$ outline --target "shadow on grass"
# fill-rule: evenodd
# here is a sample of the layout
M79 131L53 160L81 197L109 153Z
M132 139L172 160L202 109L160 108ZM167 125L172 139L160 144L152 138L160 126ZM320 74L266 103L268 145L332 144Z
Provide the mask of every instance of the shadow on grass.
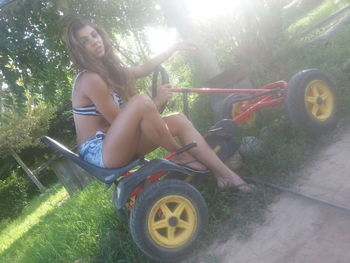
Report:
M30 229L0 254L0 262L34 263L43 262L61 262L73 262L78 259L82 262L150 262L137 249L132 240L128 230L128 222L116 216L112 202L111 193L105 191L104 186L98 182L93 182L82 192L75 195L67 202L43 216L37 224Z
M0 225L0 237L3 231L5 231L8 226L13 222L18 221L16 220L21 220L26 217L33 213L41 204L42 203L47 201L50 197L52 195L58 192L60 187L59 185L55 185L44 193L36 196L30 201L29 205L26 206L22 211L20 215L14 218L10 219L5 219Z

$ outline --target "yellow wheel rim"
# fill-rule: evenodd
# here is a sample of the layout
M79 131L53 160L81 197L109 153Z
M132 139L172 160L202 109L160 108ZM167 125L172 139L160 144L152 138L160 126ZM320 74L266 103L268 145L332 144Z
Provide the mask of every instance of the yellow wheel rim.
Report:
M189 241L192 237L197 227L197 213L191 202L187 199L178 195L169 195L157 201L153 206L148 217L148 229L151 237L157 245L167 248L177 248Z
M241 107L246 102L244 101L240 102L238 102L234 104L231 110L231 114L232 118L234 118L241 114L243 111ZM250 127L255 123L256 119L256 113L254 112L244 120L240 122L239 123L240 126L245 127Z
M306 109L309 115L315 120L319 122L323 122L330 118L330 117L334 111L334 96L327 83L321 80L314 80L309 83L305 90L304 98Z

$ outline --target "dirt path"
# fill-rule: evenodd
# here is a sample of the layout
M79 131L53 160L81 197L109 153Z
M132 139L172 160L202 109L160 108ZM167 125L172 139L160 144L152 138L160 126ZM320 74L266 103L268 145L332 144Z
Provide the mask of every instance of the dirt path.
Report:
M266 212L266 219L264 225L258 225L251 236L245 240L239 240L234 236L225 243L215 244L208 249L214 261L206 261L201 262L234 263L324 263L350 263L350 213L300 198L287 193L282 193L276 202L270 205ZM333 135L333 143L321 151L312 163L300 171L301 177L294 186L293 189L336 204L350 208L350 124L342 126L341 133Z

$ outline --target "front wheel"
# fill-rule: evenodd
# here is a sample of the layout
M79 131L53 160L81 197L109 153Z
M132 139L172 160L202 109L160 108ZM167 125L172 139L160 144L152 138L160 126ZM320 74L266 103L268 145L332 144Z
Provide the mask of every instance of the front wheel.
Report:
M201 194L191 185L182 181L172 180L163 180L153 184L141 194L131 212L130 221L130 228L132 236L139 249L143 251L146 255L155 260L167 262L177 262L188 254L192 249L196 240L203 230L207 223L208 217L208 212L206 204Z
M308 69L310 70L305 70L294 75L289 82L287 90L285 103L286 105L287 115L294 125L311 134L318 135L328 132L335 128L338 119L336 109L335 84L323 73L316 69Z

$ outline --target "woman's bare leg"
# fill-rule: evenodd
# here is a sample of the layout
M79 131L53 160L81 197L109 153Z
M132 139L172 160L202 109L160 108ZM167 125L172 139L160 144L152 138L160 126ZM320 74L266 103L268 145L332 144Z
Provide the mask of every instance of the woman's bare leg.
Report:
M201 163L195 158L193 156L186 152L185 152L178 155L173 156L170 160L176 163L183 165L185 165L193 169L198 170L207 170L207 167L205 166ZM153 151L159 147L159 145L157 145L148 140L146 136L143 134L141 134L139 145L137 152L137 154L141 155L145 155ZM185 146L182 143L181 146Z
M239 186L239 189L243 191L252 191L251 187L244 182L236 173L231 170L220 160L216 154L207 143L202 136L194 127L184 114L175 114L165 117L164 120L173 136L177 136L181 141L183 145L190 143L194 141L197 143L197 147L194 148L189 151L195 158L209 168L214 174L217 179L218 187L223 188L233 186Z
M169 151L176 151L181 147L172 136L166 124L159 114L152 100L146 96L137 95L130 99L130 100L125 108L120 112L118 116L112 124L109 129L104 140L103 147L103 160L106 167L119 167L126 164L138 153L141 137L145 137L151 144L160 146ZM181 156L187 160L191 159L189 154Z

